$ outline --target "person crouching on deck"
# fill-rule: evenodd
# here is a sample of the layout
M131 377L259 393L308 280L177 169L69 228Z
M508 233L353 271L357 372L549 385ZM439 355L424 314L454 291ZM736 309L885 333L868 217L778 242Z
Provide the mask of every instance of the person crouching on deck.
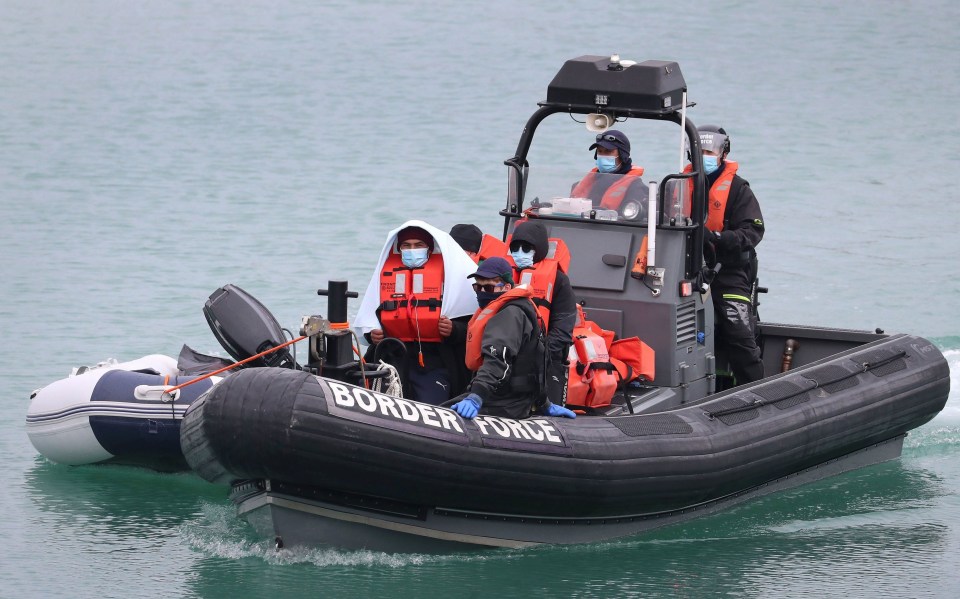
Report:
M371 344L366 359L375 362L381 359L397 367L403 382L403 397L430 404L438 405L459 394L467 383L468 373L455 347L465 342L467 320L477 307L476 297L465 278L476 266L448 234L421 221L409 221L388 235L377 269L368 286L354 325Z
M551 416L576 417L573 412L547 400L544 387L545 345L543 329L530 290L524 286L513 287L512 266L503 258L493 257L485 260L471 276L479 308L469 323L467 332L466 365L476 373L469 386L469 393L451 407L464 418L471 419L479 414L515 418L526 418L533 412Z

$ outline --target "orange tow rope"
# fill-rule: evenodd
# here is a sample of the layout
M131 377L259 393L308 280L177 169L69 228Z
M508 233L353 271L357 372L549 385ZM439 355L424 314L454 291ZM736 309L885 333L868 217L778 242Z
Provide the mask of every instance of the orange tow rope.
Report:
M164 390L164 394L169 394L175 391L183 388L216 375L247 363L251 361L300 341L307 339L307 336L303 336L289 341L282 344L266 350L243 360L204 375L195 379L168 389Z

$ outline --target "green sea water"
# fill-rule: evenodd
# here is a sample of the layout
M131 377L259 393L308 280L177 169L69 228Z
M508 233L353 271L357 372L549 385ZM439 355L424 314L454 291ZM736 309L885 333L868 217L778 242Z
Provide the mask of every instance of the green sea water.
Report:
M960 45L955 34L960 8L949 1L828 3L696 2L674 7L645 5L620 15L611 4L564 2L229 2L7 1L0 2L0 290L0 452L0 597L434 597L957 597L960 593L960 269L956 266L960 159ZM289 329L298 327L300 315L326 311L315 290L337 278L363 290L387 231L409 218L423 218L443 229L462 221L496 231L505 191L504 159L513 155L522 127L564 59L614 52L628 58L677 60L696 103L691 119L722 124L732 133L733 153L761 202L768 231L760 249L764 320L920 334L941 347L951 367L952 393L942 414L907 437L901 459L758 499L719 514L613 543L439 556L274 548L236 517L225 490L188 473L164 474L134 468L56 465L39 456L26 436L24 421L31 391L67 375L72 367L157 353L176 355L183 343L207 353L223 353L202 317L201 306L213 289L232 282L255 294Z

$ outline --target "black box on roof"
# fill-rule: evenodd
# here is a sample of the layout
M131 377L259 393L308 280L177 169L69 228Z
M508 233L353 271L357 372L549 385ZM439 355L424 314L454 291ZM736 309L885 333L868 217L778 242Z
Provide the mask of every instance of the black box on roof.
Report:
M566 61L564 65L549 84L545 106L559 106L586 111L621 112L665 114L677 111L681 108L683 93L686 89L685 81L677 63L670 61L650 60L626 66L612 62L610 57L588 55Z

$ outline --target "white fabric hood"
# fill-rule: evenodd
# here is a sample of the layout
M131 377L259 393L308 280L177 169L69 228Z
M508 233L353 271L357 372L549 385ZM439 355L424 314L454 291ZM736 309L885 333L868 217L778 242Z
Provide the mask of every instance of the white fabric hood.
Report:
M463 250L449 234L419 220L410 220L389 232L377 264L362 300L354 325L359 336L381 326L376 314L380 301L379 275L389 254L395 249L397 234L406 227L421 227L434 237L434 252L442 254L444 266L444 282L441 315L453 318L474 314L478 307L471 280L466 277L476 272L477 265Z

